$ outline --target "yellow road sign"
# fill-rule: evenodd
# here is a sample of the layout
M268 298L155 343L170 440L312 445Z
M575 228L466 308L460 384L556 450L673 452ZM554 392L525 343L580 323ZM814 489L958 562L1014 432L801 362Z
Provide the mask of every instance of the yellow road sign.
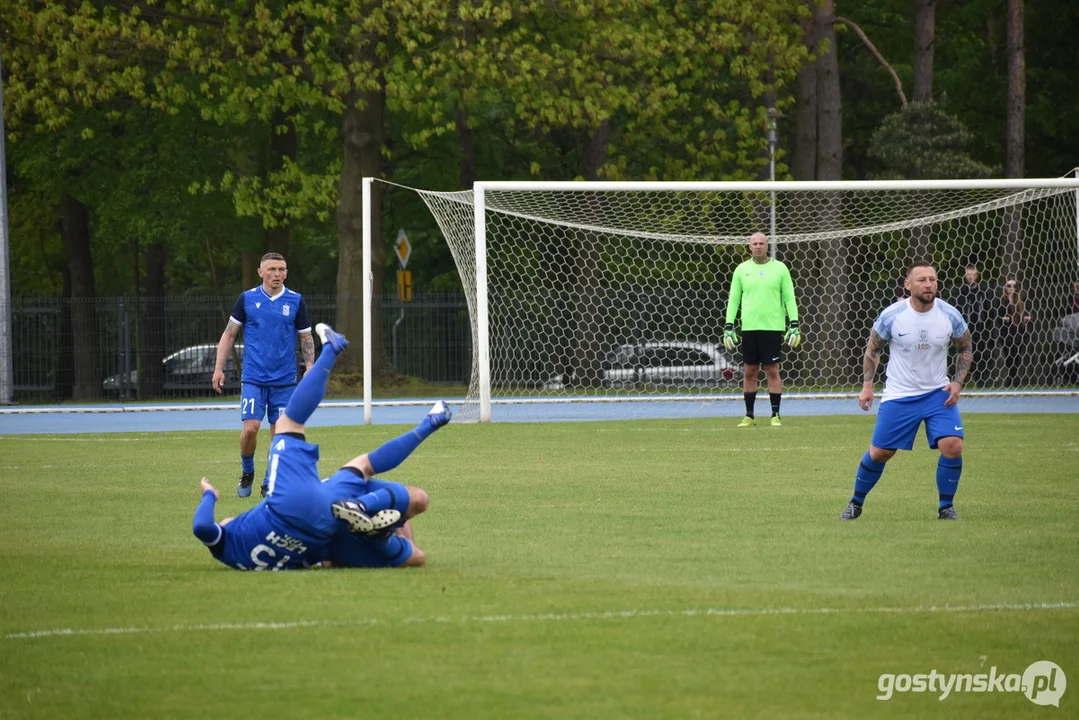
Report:
M400 229L395 242L394 249L403 271L406 267L412 250L411 245L403 228Z

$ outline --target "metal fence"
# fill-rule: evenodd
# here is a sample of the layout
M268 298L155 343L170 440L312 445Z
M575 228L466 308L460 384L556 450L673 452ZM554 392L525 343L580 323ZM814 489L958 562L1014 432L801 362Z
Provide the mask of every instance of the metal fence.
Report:
M213 393L210 386L217 343L226 324L236 297L202 297L62 299L56 298L13 298L11 307L14 400L19 403L52 402L93 399L113 400L191 397ZM471 373L472 331L463 294L420 294L406 304L389 294L382 297L381 327L384 353L399 374L437 383L467 384ZM333 322L336 300L333 296L304 296L311 322ZM76 357L72 318L76 314L95 331L83 341ZM239 383L229 360L226 391L238 393ZM298 367L303 367L297 352Z

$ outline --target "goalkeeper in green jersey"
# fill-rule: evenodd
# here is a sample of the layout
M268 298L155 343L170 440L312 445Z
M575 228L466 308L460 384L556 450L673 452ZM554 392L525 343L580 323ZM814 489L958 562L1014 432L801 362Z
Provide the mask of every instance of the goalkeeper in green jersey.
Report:
M782 380L780 374L781 346L784 341L793 349L799 346L801 338L798 322L798 313L791 276L785 264L768 256L768 238L762 233L754 233L749 240L750 259L740 264L732 275L723 339L726 349L733 352L740 341L734 329L735 320L741 313L742 344L744 367L744 395L746 414L737 427L751 427L756 424L754 406L759 383L759 369L763 366L767 380L771 406L771 426L781 427L780 410Z

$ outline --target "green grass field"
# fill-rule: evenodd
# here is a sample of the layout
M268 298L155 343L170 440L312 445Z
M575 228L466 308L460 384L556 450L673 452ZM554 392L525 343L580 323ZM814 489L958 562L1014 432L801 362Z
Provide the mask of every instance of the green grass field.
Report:
M858 522L838 522L872 426L872 417L790 417L783 429L735 430L736 419L547 424L452 425L438 433L387 478L427 488L432 509L415 521L416 541L429 553L429 566L412 570L321 570L270 574L233 572L216 563L190 533L203 473L222 489L218 519L251 506L232 492L238 472L237 432L0 437L0 718L364 718L1077 717L1079 693L1079 415L968 415L964 474L957 501L961 523L936 521L935 454L920 446L893 459ZM876 700L881 673L1019 673L1038 660L1054 661L1071 681L1057 708L1036 706L1021 693L896 693L889 701ZM322 445L322 474L403 431L404 427L313 428L309 439Z

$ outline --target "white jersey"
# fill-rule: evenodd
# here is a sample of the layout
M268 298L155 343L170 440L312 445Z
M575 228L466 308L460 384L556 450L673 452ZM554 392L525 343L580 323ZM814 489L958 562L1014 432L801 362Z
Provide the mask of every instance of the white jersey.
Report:
M878 336L890 346L886 381L881 403L893 399L921 395L943 388L949 381L947 371L948 349L953 339L967 332L967 322L956 308L939 298L935 300L931 309L925 312L916 312L908 298L896 302L882 311L873 326Z

